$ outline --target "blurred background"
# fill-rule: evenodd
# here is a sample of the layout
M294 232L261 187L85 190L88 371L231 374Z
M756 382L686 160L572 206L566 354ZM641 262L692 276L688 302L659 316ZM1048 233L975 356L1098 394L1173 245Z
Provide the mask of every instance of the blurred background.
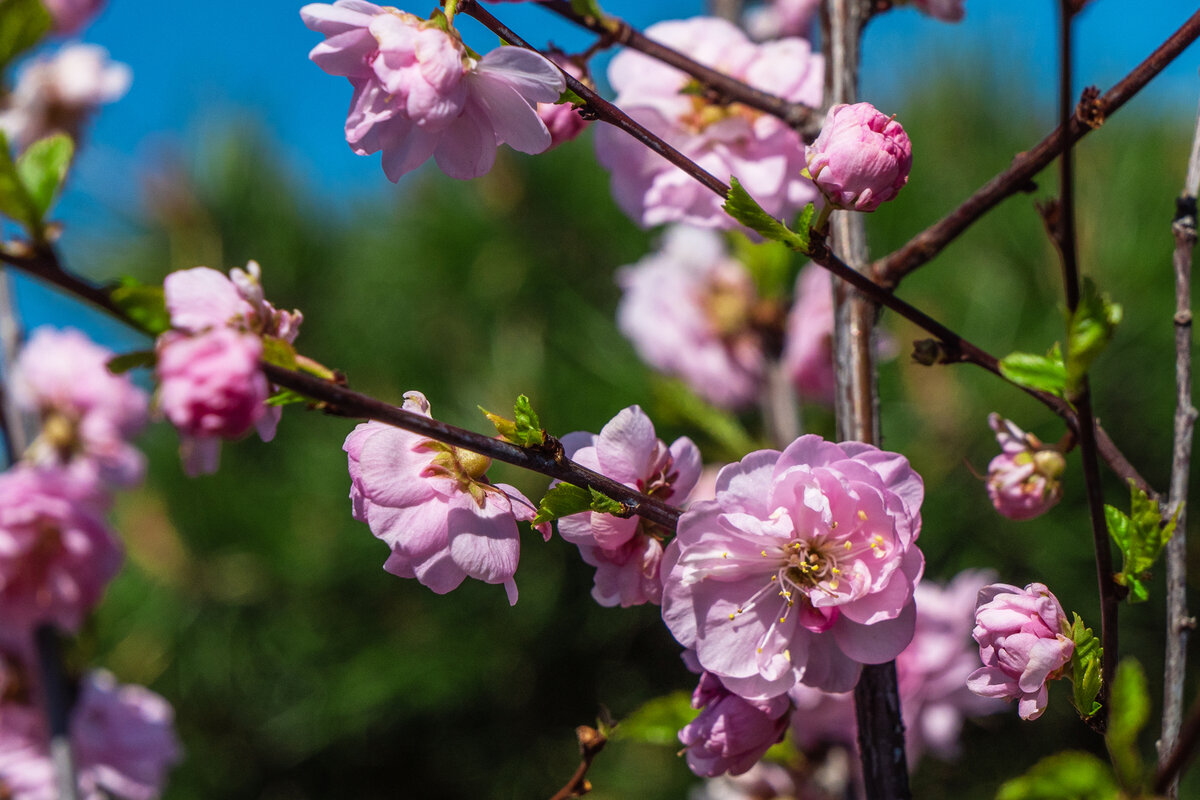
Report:
M154 282L171 270L203 264L224 269L258 259L269 299L305 311L301 352L347 372L353 387L398 402L404 390L421 389L440 419L485 431L476 404L499 410L526 392L552 433L597 429L627 404L642 404L667 440L690 434L711 463L741 456L697 426L673 392L646 369L614 327L614 269L642 258L655 240L616 211L586 138L534 159L507 152L487 178L461 184L429 170L388 185L375 158L354 157L341 138L349 87L304 60L318 38L299 23L299 3L276 0L168 4L115 0L85 35L135 70L129 97L100 112L59 210L69 265L98 280L129 274ZM387 548L350 517L343 440L353 423L290 408L271 445L251 439L226 447L218 475L187 481L177 464L175 433L159 424L143 438L153 468L143 490L121 495L114 515L130 556L99 614L70 652L72 663L106 665L124 681L147 684L173 702L187 757L170 782L167 798L548 798L578 764L573 729L607 708L619 719L653 697L695 685L654 608L604 609L590 599L591 572L571 545L527 537L518 578L522 600L510 609L499 587L470 582L444 598L381 571ZM1007 4L968 0L966 22L948 26L903 8L873 22L866 36L864 96L900 118L915 144L912 180L900 197L867 220L874 253L889 252L950 209L1053 127L1053 3ZM1152 486L1167 486L1173 394L1171 220L1183 177L1200 87L1195 48L1079 148L1081 264L1126 310L1117 338L1095 367L1093 391L1099 417ZM901 354L881 368L884 447L907 454L928 486L922 541L930 578L945 581L964 568L991 567L1008 583L1047 582L1067 607L1099 625L1090 541L1078 456L1069 457L1065 501L1035 522L1016 523L996 516L977 477L997 449L985 415L994 410L1051 442L1064 431L1048 411L979 370L918 367L904 347L921 333L885 314ZM1061 336L1059 265L1032 204L1056 190L1048 173L1034 193L1013 198L903 284L900 294L994 353L1043 350ZM1066 686L1055 685L1046 717L1022 724L1013 712L967 725L961 760L925 759L913 777L916 796L992 797L998 784L1058 749L1102 747L1069 710ZM1121 0L1095 0L1082 19L1079 83L1109 87L1185 20L1194 3L1165 0L1135 14ZM591 774L598 800L683 798L697 781L671 748L616 741L600 756ZM1122 608L1122 647L1146 664L1157 714L1161 696L1163 601L1160 573L1148 604ZM145 343L38 285L19 282L25 322L82 326L116 348ZM569 50L587 44L534 7L504 5L496 13L534 42L552 39ZM604 6L638 24L701 12L700 2L612 2ZM537 496L546 481L500 466L491 474ZM806 408L809 429L831 436L829 412ZM1127 504L1127 490L1110 479L1108 502ZM737 420L755 438L758 420Z

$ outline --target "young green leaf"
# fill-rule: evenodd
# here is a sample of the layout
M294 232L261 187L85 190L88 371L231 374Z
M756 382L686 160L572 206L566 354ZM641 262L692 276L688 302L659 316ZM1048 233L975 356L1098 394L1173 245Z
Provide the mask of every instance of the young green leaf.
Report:
M564 516L591 510L592 506L592 496L590 490L567 483L560 483L553 486L548 490L539 503L538 512L532 524L539 524L552 521Z
M510 440L523 446L539 445L545 443L545 432L542 428L537 414L533 411L528 397L522 394L518 396L514 407L515 419L515 428L514 437Z
M589 487L590 497L590 504L589 509L596 512L619 515L625 512L625 507L621 502L608 497L594 488Z
M516 423L513 421L491 412L481 406L476 406L495 427L499 435L507 441L511 441L516 432Z
M1067 389L1072 394L1077 390L1095 358L1107 347L1123 314L1121 306L1111 302L1108 296L1099 294L1093 281L1084 278L1079 304L1069 317L1065 364Z
M1141 666L1135 659L1127 658L1119 664L1110 694L1110 704L1105 739L1118 782L1131 793L1137 793L1144 776L1143 761L1137 745L1137 737L1150 718L1150 701L1146 677Z
M110 297L116 306L140 328L149 335L156 336L170 328L170 317L165 305L165 298L162 287L142 284L133 278L124 278L121 285L112 290Z
M1072 637L1075 646L1073 651L1071 680L1073 684L1073 695L1072 702L1082 719L1088 719L1100 710L1101 704L1096 701L1102 683L1101 670L1103 648L1091 629L1085 626L1082 619L1077 613L1073 613Z
M1012 353L999 360L999 370L1005 378L1022 387L1043 391L1059 396L1063 396L1066 383L1066 370L1063 363L1060 348L1056 343L1045 356L1019 352Z
M154 350L142 350L115 356L108 361L106 366L111 374L122 374L136 368L144 367L151 368L156 365L156 354Z
M265 401L268 406L281 406L299 403L303 403L310 402L308 398L290 389L285 388L281 388L273 394Z
M1065 751L1042 759L1025 774L1004 783L997 792L996 800L1115 800L1118 796L1118 789L1109 766L1092 754L1079 751Z
M1174 533L1177 515L1163 524L1158 503L1131 483L1131 516L1110 505L1105 505L1105 516L1110 536L1117 545L1123 557L1122 570L1113 577L1117 583L1129 589L1129 603L1145 602L1148 598L1148 590L1145 582L1149 575L1149 571Z
M678 747L680 742L677 737L678 731L692 721L699 712L691 707L691 694L683 690L648 701L619 723L614 730L615 738L642 743Z
M4 68L18 56L36 44L52 27L54 21L41 0L4 0L0 5L0 69Z
M769 240L781 242L791 249L805 253L809 251L809 239L807 225L800 232L793 231L781 222L768 214L749 194L735 177L731 177L731 186L723 207L726 212L737 221Z
M32 231L37 231L40 220L35 204L17 170L16 164L12 159L7 139L3 132L0 132L0 213L9 217Z
M16 163L17 173L28 194L36 220L41 223L65 180L74 150L73 140L66 134L60 133L34 142L20 155Z
M264 335L262 359L268 363L294 370L297 362L297 354L293 345L285 340L280 338Z

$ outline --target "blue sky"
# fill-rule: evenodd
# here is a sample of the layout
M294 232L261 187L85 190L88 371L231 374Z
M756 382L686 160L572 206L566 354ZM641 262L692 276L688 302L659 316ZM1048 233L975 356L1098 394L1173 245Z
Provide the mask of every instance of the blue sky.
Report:
M104 110L96 121L59 214L69 225L64 245L73 263L86 268L88 249L109 226L138 207L138 180L165 152L186 152L233 114L256 120L280 142L283 157L297 168L312 189L336 198L388 189L377 158L354 156L342 139L342 123L351 92L344 79L328 77L306 59L307 51L321 38L302 25L295 0L212 0L164 3L147 0L110 0L107 10L82 36L109 49L113 58L131 65L135 76L128 97ZM968 82L985 68L1036 103L1031 112L1050 120L1055 82L1055 0L967 0L967 19L958 25L938 22L907 8L893 11L870 23L864 43L863 95L882 108L902 114L905 92L927 80L961 77ZM1196 10L1195 0L1093 0L1080 20L1079 82L1107 87L1131 69ZM1200 97L1200 48L1193 46L1121 114L1168 112L1182 119L1193 112ZM533 5L504 3L494 6L495 13L534 44L552 40L566 49L580 49L591 41ZM606 0L603 7L641 27L660 19L691 16L702 12L701 0ZM22 305L34 319L63 312L63 307L22 286ZM433 0L405 9L425 15L433 8ZM485 48L491 38L478 38Z

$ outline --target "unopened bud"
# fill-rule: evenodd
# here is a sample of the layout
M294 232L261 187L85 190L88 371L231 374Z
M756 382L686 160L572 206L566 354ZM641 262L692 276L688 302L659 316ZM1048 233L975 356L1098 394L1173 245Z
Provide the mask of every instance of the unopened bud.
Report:
M491 464L491 459L481 454L459 448L454 448L454 455L465 474L473 479L479 479L486 473Z

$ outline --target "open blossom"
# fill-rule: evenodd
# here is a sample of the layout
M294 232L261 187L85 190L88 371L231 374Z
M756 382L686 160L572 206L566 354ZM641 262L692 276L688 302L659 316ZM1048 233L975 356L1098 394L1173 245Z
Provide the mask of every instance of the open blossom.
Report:
M91 496L80 492L77 485L58 469L18 466L0 474L0 617L5 625L28 630L41 623L53 623L66 630L75 630L99 600L109 581L116 575L122 560L121 547L96 510Z
M656 437L653 423L637 405L625 409L604 426L599 435L579 431L563 436L562 443L567 455L581 465L668 503L679 504L691 491L700 473L701 463L699 450L689 438L681 437L669 446ZM584 512L559 519L558 528L561 537L578 546L585 561L597 568L592 596L602 605L627 607L648 602L658 604L663 590L659 572L662 550L658 534L652 525L639 517L623 518L595 512Z
M499 47L478 60L467 53L458 34L407 13L360 0L338 0L333 4L311 3L300 10L305 25L327 37L310 52L310 59L329 74L347 77L355 89L345 127L347 141L360 156L381 151L385 175L394 182L432 157L443 172L455 178L475 178L491 170L498 145L504 143L524 153L541 153L551 145L551 135L535 110L538 102L555 103L566 85L559 70L541 55L519 47Z
M821 193L833 207L868 212L894 197L907 182L912 163L911 142L899 123L865 103L835 105L829 110L819 136L807 149L805 157L808 171Z
M689 768L697 775L712 777L726 773L741 774L753 767L771 746L784 738L792 705L786 696L757 700L748 700L726 689L716 675L704 671L692 697L692 707L704 710L679 732L679 738L686 748L685 755Z
M37 414L43 428L26 456L37 465L66 467L83 482L99 488L107 486L131 486L140 482L144 469L144 456L129 442L145 425L148 402L146 394L125 375L113 375L106 366L114 354L75 329L58 330L43 327L34 331L15 361L12 384L13 398L19 407Z
M761 337L751 323L751 313L759 297L744 266L729 255L719 233L677 225L667 231L660 250L619 271L616 278L624 291L617 313L618 327L634 344L641 358L657 370L683 379L693 391L714 405L737 408L754 401L765 367Z
M847 691L854 686L863 663L883 663L896 657L912 639L915 621L913 590L923 570L923 558L915 543L919 530L923 483L904 457L856 442L834 444L806 434L783 451L759 450L724 468L718 477L716 500L695 503L680 517L677 536L664 553L663 617L670 631L683 646L695 649L700 666L718 675L727 688L748 699L782 695L798 682L829 691Z
M536 509L518 489L505 484L492 484L483 476L491 462L488 458L374 421L358 425L347 437L343 448L348 455L353 515L392 549L383 569L401 577L414 578L440 595L451 591L469 577L492 584L504 584L511 605L518 599L514 576L519 558L518 521L531 521L536 515ZM429 417L429 403L420 392L406 393L404 409ZM536 527L547 540L551 534L548 523Z
M833 346L834 311L832 281L829 272L815 265L810 265L799 272L796 280L794 302L788 316L787 333L782 362L798 394L806 400L830 404L834 401L835 382Z
M98 106L113 102L125 94L133 78L127 65L111 62L105 49L95 45L71 44L63 47L53 57L37 59L26 64L19 74L16 85L0 112L0 129L17 149L23 149L34 141L58 132L65 132L78 139L82 126Z
M1020 718L1030 720L1039 718L1048 704L1047 682L1061 676L1070 663L1075 647L1069 634L1071 626L1057 599L1044 584L1033 583L1022 589L1012 585L995 584L982 588L978 595L974 636L979 645L980 657L984 665L969 676L968 686L972 692L988 698L1017 699Z
M54 30L61 35L73 35L96 16L104 5L104 0L41 0L54 21Z
M804 146L797 132L779 119L738 104L720 105L705 100L692 77L639 52L626 49L616 56L609 66L609 81L617 93L616 105L718 179L728 181L734 175L771 216L787 218L818 196L812 184L800 174L804 166ZM647 28L647 37L690 55L694 60L791 101L820 107L823 89L823 61L804 39L791 38L760 44L752 43L739 28L723 19L700 17L687 20L662 22ZM618 205L634 220L646 227L680 221L702 227L735 228L738 224L722 210L722 199L618 128L600 125L595 136L598 161L612 172L612 191Z
M1064 457L1057 449L1043 445L1037 437L1023 431L1012 422L993 413L988 416L989 426L994 430L1002 452L989 463L986 486L989 496L998 512L1013 520L1027 520L1039 516L1058 503L1062 495L1061 476L1066 466Z

